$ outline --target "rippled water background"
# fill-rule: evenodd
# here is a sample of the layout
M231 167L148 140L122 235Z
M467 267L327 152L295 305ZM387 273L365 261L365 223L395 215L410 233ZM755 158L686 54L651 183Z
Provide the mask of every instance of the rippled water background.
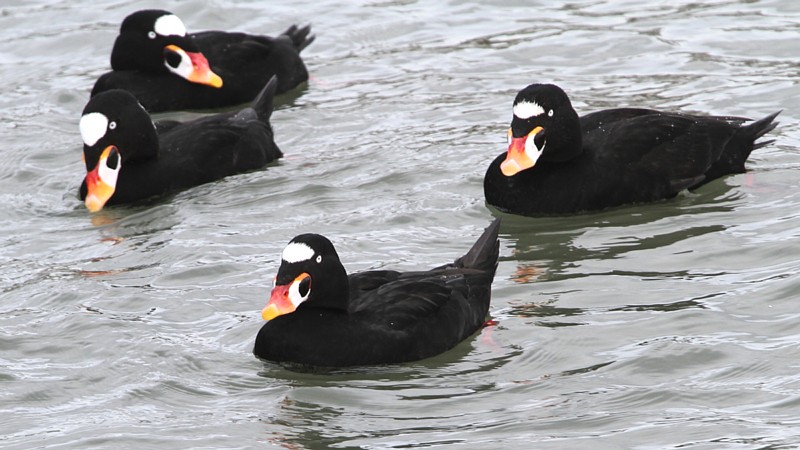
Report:
M577 0L553 2L439 1L198 1L173 2L8 0L0 4L0 133L0 448L410 448L461 444L465 448L794 448L800 444L800 128L800 3L794 0L671 2ZM316 374L298 373L253 358L251 348L283 245L298 232L323 232L335 242L348 271L382 267L417 269L441 264L462 254L496 213L485 206L481 187L485 168L504 148L512 98L521 87L536 81L556 82L567 90L580 113L619 105L758 117L783 108L774 143L751 156L748 174L727 177L672 201L572 217L520 218L504 215L501 258L490 313L497 322L446 354L418 363ZM143 206L112 208L92 217L74 195L83 175L78 119L95 78L107 70L111 45L123 16L142 7L165 7L178 14L192 31L215 28L274 34L295 22L311 22L318 40L303 53L313 78L306 87L281 97L272 122L286 158L273 167L199 187Z

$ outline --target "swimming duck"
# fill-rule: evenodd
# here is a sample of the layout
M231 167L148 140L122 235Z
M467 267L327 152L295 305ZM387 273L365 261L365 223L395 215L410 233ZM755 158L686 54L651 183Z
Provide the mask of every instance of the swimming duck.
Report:
M774 120L778 112L748 124L749 118L684 114L637 108L619 108L598 111L579 117L565 92L554 84L532 84L519 92L514 100L511 126L508 132L508 150L491 163L484 177L484 192L487 203L504 212L523 215L565 214L596 210L626 204L649 202L675 197L681 190L694 189L724 175L745 172L744 164L752 150L768 145L774 141L755 142L778 125Z
M277 94L288 91L308 79L308 73L299 53L315 39L308 26L300 28L294 25L277 37L254 35L237 32L211 31L187 33L185 25L176 15L164 10L141 10L127 16L123 21L111 55L112 71L101 76L94 85L92 96L111 89L122 89L131 92L149 112L218 108L251 102L270 78L277 75L278 79Z
M260 330L255 341L254 354L261 359L319 367L336 367L398 363L419 360L445 352L480 329L485 322L489 307L492 281L497 265L499 248L498 233L500 221L496 219L484 232L468 252L453 262L426 271L408 272L378 270L347 274L332 243L326 237L316 234L302 234L292 239L282 252L282 258L269 301L261 313L266 321Z
M126 203L184 189L219 179L229 175L258 169L283 155L273 140L273 131L269 122L277 81L273 76L251 106L237 111L208 116L186 122L168 121L154 123L141 104L127 91L117 89L104 92L90 99L83 111L79 126L84 145L84 157L87 173L78 194L91 212L99 211L106 205Z

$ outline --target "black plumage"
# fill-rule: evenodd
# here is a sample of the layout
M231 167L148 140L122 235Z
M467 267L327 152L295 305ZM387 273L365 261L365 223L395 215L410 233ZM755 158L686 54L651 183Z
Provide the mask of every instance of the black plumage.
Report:
M172 14L162 10L142 10L129 15L123 22L112 51L111 61L112 71L101 76L94 85L92 96L111 89L121 89L131 92L149 112L155 112L176 110L220 108L250 102L273 76L278 76L277 94L283 93L308 80L308 71L299 53L315 39L308 26L302 27L292 26L277 37L254 35L239 32L207 31L194 33L161 35L156 32L156 21ZM221 78L221 87L189 81L176 73L167 66L177 66L181 53L170 46L176 46L187 53L204 55L211 70Z
M648 202L671 198L684 189L694 189L724 175L745 172L745 163L752 150L766 145L774 141L755 141L776 127L777 112L757 121L747 124L750 119L738 117L693 115L634 108L607 109L578 117L567 96L558 86L546 84L533 84L520 91L514 102L515 109L522 117L514 114L509 132L509 152L500 155L490 164L484 179L484 192L487 203L505 212L523 215L564 214L596 210L626 204Z
M169 121L154 123L140 104L127 91L115 90L102 93L90 99L83 112L81 123L87 176L81 186L79 194L90 210L95 211L106 205L127 203L213 181L229 175L261 168L283 155L273 140L273 131L269 122L276 83L274 77L250 106L237 111L213 115L186 122ZM107 198L101 198L103 189L114 192ZM103 180L104 175L117 170L118 175ZM97 127L98 120L105 128Z
M295 237L285 251L270 301L265 309L265 318L272 318L259 330L254 347L254 355L267 360L322 367L337 367L408 362L430 357L448 350L477 331L485 323L490 301L492 280L497 266L499 248L497 219L487 228L468 253L453 262L427 271L401 272L388 270L368 271L347 275L332 244L323 235L307 234ZM289 247L306 246L309 250L307 259L298 260L285 257ZM277 318L266 313L276 303L278 309L288 306L289 310L276 312Z

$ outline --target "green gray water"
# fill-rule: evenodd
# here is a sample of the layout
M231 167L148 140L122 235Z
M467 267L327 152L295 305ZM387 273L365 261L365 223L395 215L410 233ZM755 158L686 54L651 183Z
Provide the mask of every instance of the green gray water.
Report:
M631 448L648 449L793 448L800 445L800 153L800 1L670 1L461 1L266 2L225 0L172 2L11 0L0 4L0 131L0 448L410 448L461 444L461 448ZM555 82L567 90L579 112L630 105L697 112L760 117L782 108L774 144L752 155L748 174L727 177L672 201L572 217L533 219L504 216L501 255L490 312L496 323L444 355L418 363L317 374L296 373L255 359L250 352L283 245L298 232L320 232L333 239L348 271L382 267L420 269L450 261L464 252L496 213L484 206L481 181L487 164L504 149L512 99L520 88L537 81ZM192 31L214 28L274 34L295 22L311 22L318 39L304 53L312 78L307 87L281 97L272 121L286 158L273 167L192 189L146 206L111 208L92 217L74 195L83 175L78 119L95 78L107 70L110 48L122 17L135 9L161 6L178 14Z

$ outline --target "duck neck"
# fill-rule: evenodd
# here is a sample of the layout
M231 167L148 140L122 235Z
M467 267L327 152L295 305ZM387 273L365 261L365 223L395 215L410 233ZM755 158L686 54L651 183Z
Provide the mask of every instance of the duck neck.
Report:
M582 132L579 117L573 109L555 130L551 130L548 134L553 138L547 142L547 146L540 159L543 161L554 162L566 162L580 157L584 151L582 139Z
M133 144L136 148L136 152L130 156L130 160L138 160L153 159L158 157L160 146L158 136L154 127L148 129L146 128L142 130L141 135L138 136Z
M313 302L309 301L300 305L306 305L324 309L333 310L346 314L349 310L349 279L343 266L338 273L328 273L329 276L324 280L324 284L315 289L312 279L312 289L314 292L315 298Z
M580 134L579 133L575 135L564 136L565 139L561 141L557 145L552 148L552 152L547 152L543 154L541 158L542 162L546 162L559 163L571 161L580 157L584 151Z

